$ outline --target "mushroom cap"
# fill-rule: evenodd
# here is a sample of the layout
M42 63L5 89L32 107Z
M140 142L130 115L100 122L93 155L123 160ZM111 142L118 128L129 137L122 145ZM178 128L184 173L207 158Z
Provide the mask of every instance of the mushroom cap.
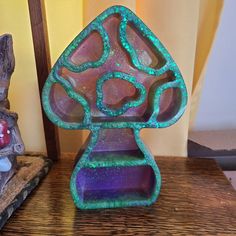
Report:
M45 84L43 91L43 107L50 120L57 125L66 129L85 129L108 128L160 128L172 125L181 117L185 109L187 101L187 91L181 74L176 64L168 52L159 40L143 22L130 10L122 6L113 6L102 13L97 17L72 41L59 58L53 68Z

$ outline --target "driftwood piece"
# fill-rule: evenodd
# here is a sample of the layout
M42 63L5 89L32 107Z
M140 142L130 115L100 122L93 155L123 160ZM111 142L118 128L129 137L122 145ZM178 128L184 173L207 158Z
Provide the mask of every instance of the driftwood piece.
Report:
M0 195L3 190L5 185L15 172L16 162L16 156L24 153L24 145L21 138L17 123L17 114L9 111L10 105L8 98L8 91L10 83L10 79L12 74L14 70L15 62L13 51L13 44L11 35L6 34L0 37Z
M10 83L10 79L15 67L15 60L13 52L13 45L12 36L8 34L7 34L0 36L0 106L9 109L10 105L8 99L8 91Z

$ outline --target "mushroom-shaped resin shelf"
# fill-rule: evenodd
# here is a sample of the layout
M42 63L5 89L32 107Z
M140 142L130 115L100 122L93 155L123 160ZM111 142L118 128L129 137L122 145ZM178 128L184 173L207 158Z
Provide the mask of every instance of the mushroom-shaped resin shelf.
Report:
M187 92L183 79L177 66L170 55L158 39L138 17L128 9L122 6L113 6L102 13L81 32L64 51L54 66L45 84L43 91L43 107L50 120L60 127L67 129L87 129L91 131L89 138L82 148L79 153L80 157L74 168L71 179L71 193L76 206L81 209L109 208L118 207L140 206L149 205L155 202L160 192L161 182L160 172L152 155L142 141L140 137L140 129L145 128L163 128L174 124L184 112L187 100Z

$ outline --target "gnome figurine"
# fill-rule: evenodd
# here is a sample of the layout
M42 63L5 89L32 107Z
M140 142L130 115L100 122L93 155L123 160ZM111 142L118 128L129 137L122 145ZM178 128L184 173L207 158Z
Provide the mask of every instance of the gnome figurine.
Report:
M17 114L8 110L10 106L8 99L8 90L10 83L10 79L12 74L14 70L15 62L14 58L13 49L12 39L11 35L6 34L1 36L0 37L0 194L8 181L14 173L16 165L16 156L24 153L24 145L21 138L17 123Z

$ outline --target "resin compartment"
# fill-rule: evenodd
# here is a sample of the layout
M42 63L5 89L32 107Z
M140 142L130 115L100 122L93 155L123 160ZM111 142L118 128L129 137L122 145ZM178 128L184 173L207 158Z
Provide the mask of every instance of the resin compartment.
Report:
M118 199L123 201L124 205L129 205L131 198L133 202L134 201L144 201L149 198L151 198L154 187L155 181L155 175L151 167L152 166L128 166L124 167L102 167L94 169L95 168L84 168L78 173L77 178L77 188L78 194L83 204L88 205L96 205L98 201L103 202L109 202L110 205L114 204L114 206Z
M185 84L177 66L165 48L155 36L139 18L127 8L120 6L115 6L106 10L87 26L72 42L66 49L55 64L45 84L43 92L43 103L44 109L50 120L60 127L67 129L89 129L91 133L87 141L81 149L71 178L71 188L72 196L77 207L85 209L119 207L145 205L150 205L156 200L160 191L161 181L159 170L151 154L142 141L139 134L142 128L161 128L170 126L178 120L185 110L187 99L187 94Z

